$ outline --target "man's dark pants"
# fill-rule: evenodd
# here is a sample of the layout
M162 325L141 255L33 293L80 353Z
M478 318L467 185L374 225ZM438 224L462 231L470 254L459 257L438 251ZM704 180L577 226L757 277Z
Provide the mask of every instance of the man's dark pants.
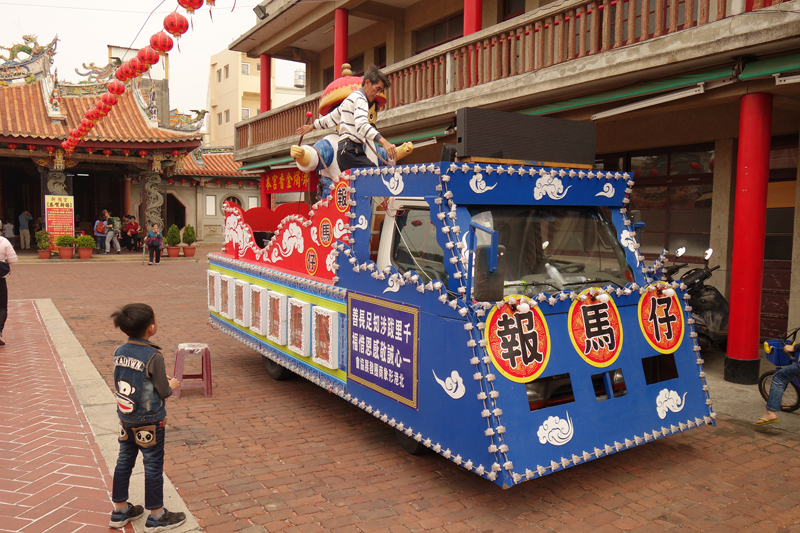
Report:
M364 145L356 142L350 139L339 141L337 152L337 161L341 172L354 168L374 167L376 166L366 155Z

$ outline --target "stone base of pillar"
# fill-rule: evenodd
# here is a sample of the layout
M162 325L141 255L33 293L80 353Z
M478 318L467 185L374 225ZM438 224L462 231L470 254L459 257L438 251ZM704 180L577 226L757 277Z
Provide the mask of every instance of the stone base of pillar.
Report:
M756 385L758 381L760 369L760 359L746 359L748 360L730 358L726 356L724 362L724 380L727 382L746 385Z

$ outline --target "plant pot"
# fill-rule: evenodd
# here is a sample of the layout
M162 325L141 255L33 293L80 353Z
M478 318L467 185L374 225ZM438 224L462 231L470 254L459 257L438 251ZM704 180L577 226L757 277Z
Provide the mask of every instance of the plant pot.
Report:
M91 259L93 250L92 248L78 248L78 254L80 259Z
M196 251L196 247L194 246L185 246L187 247L183 247L183 251L184 257L191 258L195 256Z
M167 246L167 253L169 258L175 258L179 257L180 253L180 247L176 246Z
M58 248L60 259L73 259L74 249L73 247L58 247Z
M49 259L51 255L51 251L49 249L47 250L38 250L40 259Z

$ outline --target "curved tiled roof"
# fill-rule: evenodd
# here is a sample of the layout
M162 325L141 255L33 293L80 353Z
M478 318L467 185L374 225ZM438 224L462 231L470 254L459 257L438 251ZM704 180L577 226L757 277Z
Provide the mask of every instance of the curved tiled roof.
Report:
M234 161L232 152L226 153L202 153L203 166L199 166L192 155L187 156L183 162L183 169L180 175L213 176L247 176L238 170L242 163ZM251 178L257 178L257 176L248 176Z
M96 96L62 96L62 113L68 119L59 121L48 117L40 82L0 88L0 136L36 139L56 139L63 140L67 138L69 130L78 126L86 111L95 105L100 98ZM118 97L118 103L105 118L98 121L87 137L85 142L114 142L167 143L200 140L202 136L198 133L175 132L159 128L151 128L137 104L129 89L124 94Z

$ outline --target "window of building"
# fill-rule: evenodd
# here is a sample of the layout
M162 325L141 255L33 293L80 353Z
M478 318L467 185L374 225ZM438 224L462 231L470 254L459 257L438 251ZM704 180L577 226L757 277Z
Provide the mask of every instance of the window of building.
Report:
M714 152L713 145L698 145L700 146L668 148L639 153L615 154L599 158L595 165L596 169L626 171L633 172L636 183L632 190L630 209L639 211L646 226L641 237L641 250L647 260L653 259L665 248L671 253L683 246L687 248L685 260L702 261L703 252L708 248L710 238Z
M229 123L230 121L230 110L225 110L225 123Z
M256 112L256 116L257 115L261 113L260 108L257 108Z
M229 77L229 65L226 65L224 68L224 75L225 79L228 79Z
M329 68L323 70L323 86L327 87L334 79L334 69L333 67L329 67Z
M525 0L503 0L503 20L507 20L522 14L525 12Z
M220 125L221 126L223 122L222 121L222 113L217 113L218 125Z
M256 68L257 72L260 72L261 70L261 66L260 62L256 64Z
M416 53L419 53L430 48L455 39L463 35L463 12L441 21L426 28L421 29L414 32Z
M385 43L375 49L375 60L378 67L382 68L386 67L387 63L387 49Z
M242 63L241 67L242 69L242 74L245 75L250 75L250 64L248 63Z
M221 82L222 78L222 73L220 69L219 68L216 72L217 76L217 81L218 83Z
M361 55L348 59L348 63L349 63L354 76L363 76L365 69L364 60L364 56L362 53Z
M206 197L205 216L216 216L216 195L207 195Z
M259 203L259 197L257 196L248 196L248 209L255 208L253 207L258 207Z
M250 118L250 109L248 108L242 108L242 120L244 120Z

